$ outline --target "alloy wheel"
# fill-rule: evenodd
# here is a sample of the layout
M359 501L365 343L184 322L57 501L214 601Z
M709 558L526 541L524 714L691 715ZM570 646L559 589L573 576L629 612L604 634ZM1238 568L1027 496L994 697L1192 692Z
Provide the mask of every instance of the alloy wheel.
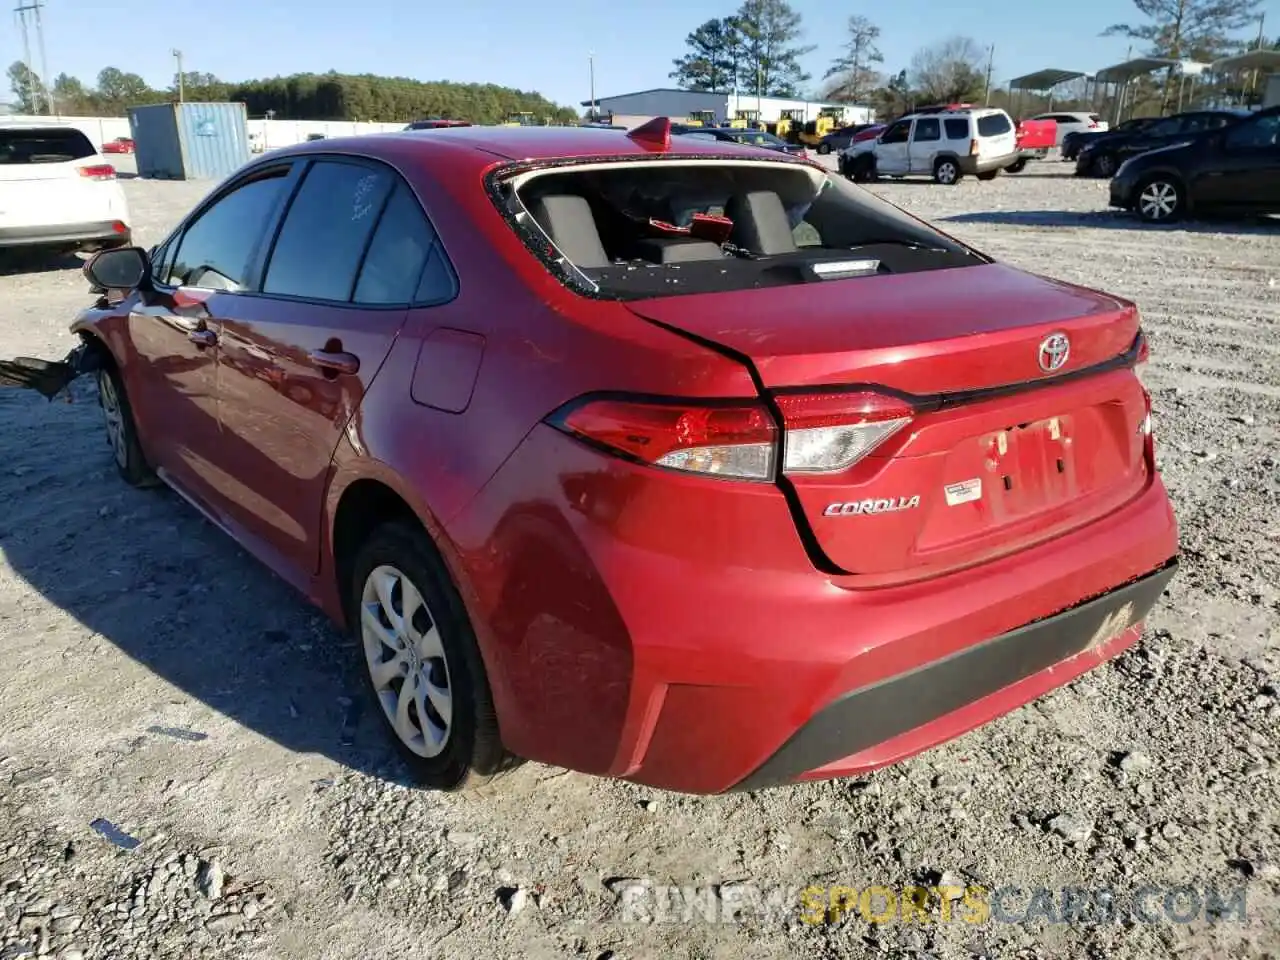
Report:
M377 697L397 737L412 752L427 759L441 754L449 740L453 716L453 696L447 662L437 623L418 588L396 566L377 566L368 576L362 589L361 634L366 661Z
M123 413L120 401L113 379L105 369L98 372L99 397L104 419L108 442L120 467L125 468L128 462L128 452Z
M936 175L939 182L948 186L956 181L957 168L951 161L944 161L938 165Z
M1177 188L1171 183L1161 180L1156 180L1146 185L1140 193L1138 202L1139 210L1144 219L1158 221L1167 219L1175 213L1178 207L1179 199Z

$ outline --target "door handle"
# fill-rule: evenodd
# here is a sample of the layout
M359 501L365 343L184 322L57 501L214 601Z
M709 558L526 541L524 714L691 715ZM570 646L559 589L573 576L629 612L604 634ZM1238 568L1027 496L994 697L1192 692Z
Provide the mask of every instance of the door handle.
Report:
M210 347L215 345L217 340L216 334L212 330L204 329L199 329L188 332L188 340L200 347Z
M359 358L347 352L318 350L310 353L309 358L311 363L325 371L330 371L334 373L352 375L358 372L360 365Z

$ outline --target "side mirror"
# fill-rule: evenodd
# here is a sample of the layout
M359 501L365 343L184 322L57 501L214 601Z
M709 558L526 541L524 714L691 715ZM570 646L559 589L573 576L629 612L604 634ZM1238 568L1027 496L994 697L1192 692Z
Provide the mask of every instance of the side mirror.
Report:
M150 264L146 251L138 247L122 247L98 252L85 265L84 274L95 289L105 291L130 291L142 285L149 275Z

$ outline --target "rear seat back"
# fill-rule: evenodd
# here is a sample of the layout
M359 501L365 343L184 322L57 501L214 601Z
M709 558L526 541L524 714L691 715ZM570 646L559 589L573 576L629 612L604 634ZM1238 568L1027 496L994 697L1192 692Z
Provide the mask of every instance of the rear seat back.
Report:
M608 266L611 262L604 248L590 205L584 197L571 194L546 194L535 199L530 207L530 213L560 251L577 266L587 268Z
M731 197L725 207L725 214L734 224L729 241L737 246L759 255L775 255L796 252L798 248L786 210L778 194L771 191L753 191Z

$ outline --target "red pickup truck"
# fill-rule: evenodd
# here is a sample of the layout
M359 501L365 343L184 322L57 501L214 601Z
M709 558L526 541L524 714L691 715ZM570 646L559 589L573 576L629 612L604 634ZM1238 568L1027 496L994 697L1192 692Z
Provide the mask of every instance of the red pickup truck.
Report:
M1049 149L1055 146L1057 141L1056 120L1021 120L1016 125L1016 143L1020 156L1016 162L1005 169L1005 173L1017 173L1024 169L1030 159L1043 159L1047 154Z

